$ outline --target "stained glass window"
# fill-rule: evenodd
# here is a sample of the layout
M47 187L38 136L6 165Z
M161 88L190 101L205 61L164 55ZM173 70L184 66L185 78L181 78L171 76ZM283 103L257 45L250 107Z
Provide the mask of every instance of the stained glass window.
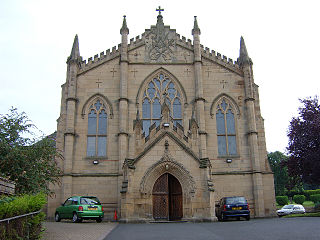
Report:
M87 156L90 157L96 157L94 156L102 157L106 156L107 152L106 150L107 148L107 114L105 106L99 99L95 103L90 106L88 117L88 123L87 146Z
M235 125L235 120L234 115L231 104L225 99L224 99L218 104L217 108L216 117L217 132L218 144L218 153L220 156L235 155L237 154L236 136Z
M161 114L161 105L165 102L168 106L170 110L170 115L173 119L173 122L176 127L177 123L182 124L182 105L181 94L176 87L175 84L169 77L162 73L160 73L149 82L143 94L142 107L143 131L147 137L149 134L149 129L152 124L156 122L156 126L160 126Z

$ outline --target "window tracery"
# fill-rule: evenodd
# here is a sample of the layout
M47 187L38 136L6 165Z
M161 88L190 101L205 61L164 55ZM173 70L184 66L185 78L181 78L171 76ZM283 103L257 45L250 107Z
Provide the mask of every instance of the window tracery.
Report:
M154 123L158 126L160 125L161 117L161 106L164 102L167 104L170 110L170 115L173 119L174 127L178 123L182 126L182 111L181 104L182 100L181 98L181 94L177 88L176 88L175 84L169 77L162 73L160 73L153 78L148 84L143 94L142 105L143 132L145 132L145 136L149 136L149 130L150 126Z
M104 102L103 104L99 98L89 107L88 120L87 145L87 157L105 157L107 154L107 113L106 108Z
M234 111L231 104L224 98L219 102L217 106L216 119L217 130L218 146L218 153L220 156L235 155L237 154L236 133Z

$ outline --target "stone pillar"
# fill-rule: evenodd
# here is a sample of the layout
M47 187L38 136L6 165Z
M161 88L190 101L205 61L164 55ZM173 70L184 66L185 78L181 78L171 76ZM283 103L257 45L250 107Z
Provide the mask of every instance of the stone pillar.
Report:
M202 158L206 158L207 156L206 142L205 121L205 115L204 104L205 100L203 97L203 92L202 69L201 51L200 44L200 34L201 34L200 30L198 26L196 17L195 16L194 23L194 27L192 30L194 50L194 62L195 84L195 96L196 118L199 125L199 133L200 137L199 148L199 153L200 159Z
M81 59L80 55L79 48L78 36L76 34L74 41L71 53L67 61L68 66L67 71L67 87L66 110L66 128L64 134L64 161L63 170L64 176L62 181L63 183L63 190L62 194L63 200L72 195L72 179L71 175L73 166L74 156L75 129L75 122L77 102L77 97L76 99L77 91L77 78L78 66Z
M198 133L199 135L199 144L198 142L199 150L199 157L201 161L200 168L204 169L201 173L202 177L202 182L203 188L207 190L205 194L207 194L208 204L208 216L209 220L214 221L216 220L215 213L215 199L214 192L209 189L209 182L211 182L210 162L207 155L207 138L205 118L205 100L203 96L203 90L202 67L201 51L200 40L200 36L201 32L198 26L197 19L195 15L194 22L194 26L192 30L194 50L194 62L195 84L195 99L196 119L198 123L199 127Z
M128 106L128 48L128 43L127 45L129 30L126 23L126 17L124 15L122 28L120 30L121 37L120 68L120 88L119 111L119 132L118 136L119 136L118 140L119 146L118 145L119 153L119 174L123 174L123 169L122 169L124 161L127 157L128 147ZM119 177L118 182L118 206L121 207L121 198L120 191L123 181L123 177ZM121 209L118 210L120 217L121 215Z
M255 104L254 83L252 67L252 60L249 58L243 37L241 37L240 48L240 52L239 63L242 69L244 74L245 90L245 103L247 111L248 129L248 140L252 164L253 176L253 186L255 217L264 217L265 215L264 199L263 182L263 178L260 163L259 151L258 146L258 134L256 126L255 111Z

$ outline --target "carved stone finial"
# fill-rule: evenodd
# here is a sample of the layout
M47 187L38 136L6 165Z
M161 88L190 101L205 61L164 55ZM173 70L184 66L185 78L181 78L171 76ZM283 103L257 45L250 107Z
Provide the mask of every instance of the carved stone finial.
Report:
M127 33L125 34L129 34L129 30L127 26L126 17L126 15L123 16L123 21L122 28L120 30L120 34Z
M140 119L139 108L137 111L136 118L137 119L133 120L133 130L134 128L137 132L135 133L140 134L143 128L142 124L142 120Z
M239 62L240 66L242 66L246 64L252 65L252 61L248 54L244 40L244 39L241 35L240 44L240 50L238 62Z
M195 119L195 107L193 106L192 110L192 114L191 119Z
M197 22L197 16L194 16L194 26L192 30L192 35L197 34L199 34L200 36L201 32Z
M169 123L171 121L170 114L170 109L166 103L167 102L163 102L162 106L161 107L161 116L162 114L161 118L163 119L161 119L163 123Z
M77 33L76 36L75 36L71 52L70 56L68 58L67 62L71 61L72 60L76 60L80 59L79 43L78 37Z

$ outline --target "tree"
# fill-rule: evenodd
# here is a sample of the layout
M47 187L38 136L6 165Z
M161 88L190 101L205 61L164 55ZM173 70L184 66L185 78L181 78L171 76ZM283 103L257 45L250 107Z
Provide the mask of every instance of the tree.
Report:
M299 117L293 117L290 123L288 133L289 141L287 149L290 156L286 163L289 176L308 184L320 184L320 108L317 95L313 98L299 99L303 106L299 107Z
M55 147L55 139L51 137L43 137L39 142L37 139L26 136L34 136L34 131L35 127L28 118L25 113L18 113L16 108L11 108L8 114L0 115L0 174L16 183L16 193L36 193L42 191L49 193L49 183L57 183L59 180L60 170L55 159L60 156Z
M278 151L274 151L276 152L272 152L268 153L268 160L270 164L272 170L274 174L275 193L277 197L278 196L285 195L285 193L287 189L287 184L289 181L288 172L287 167L283 164L288 158L288 156L287 156L282 153Z

